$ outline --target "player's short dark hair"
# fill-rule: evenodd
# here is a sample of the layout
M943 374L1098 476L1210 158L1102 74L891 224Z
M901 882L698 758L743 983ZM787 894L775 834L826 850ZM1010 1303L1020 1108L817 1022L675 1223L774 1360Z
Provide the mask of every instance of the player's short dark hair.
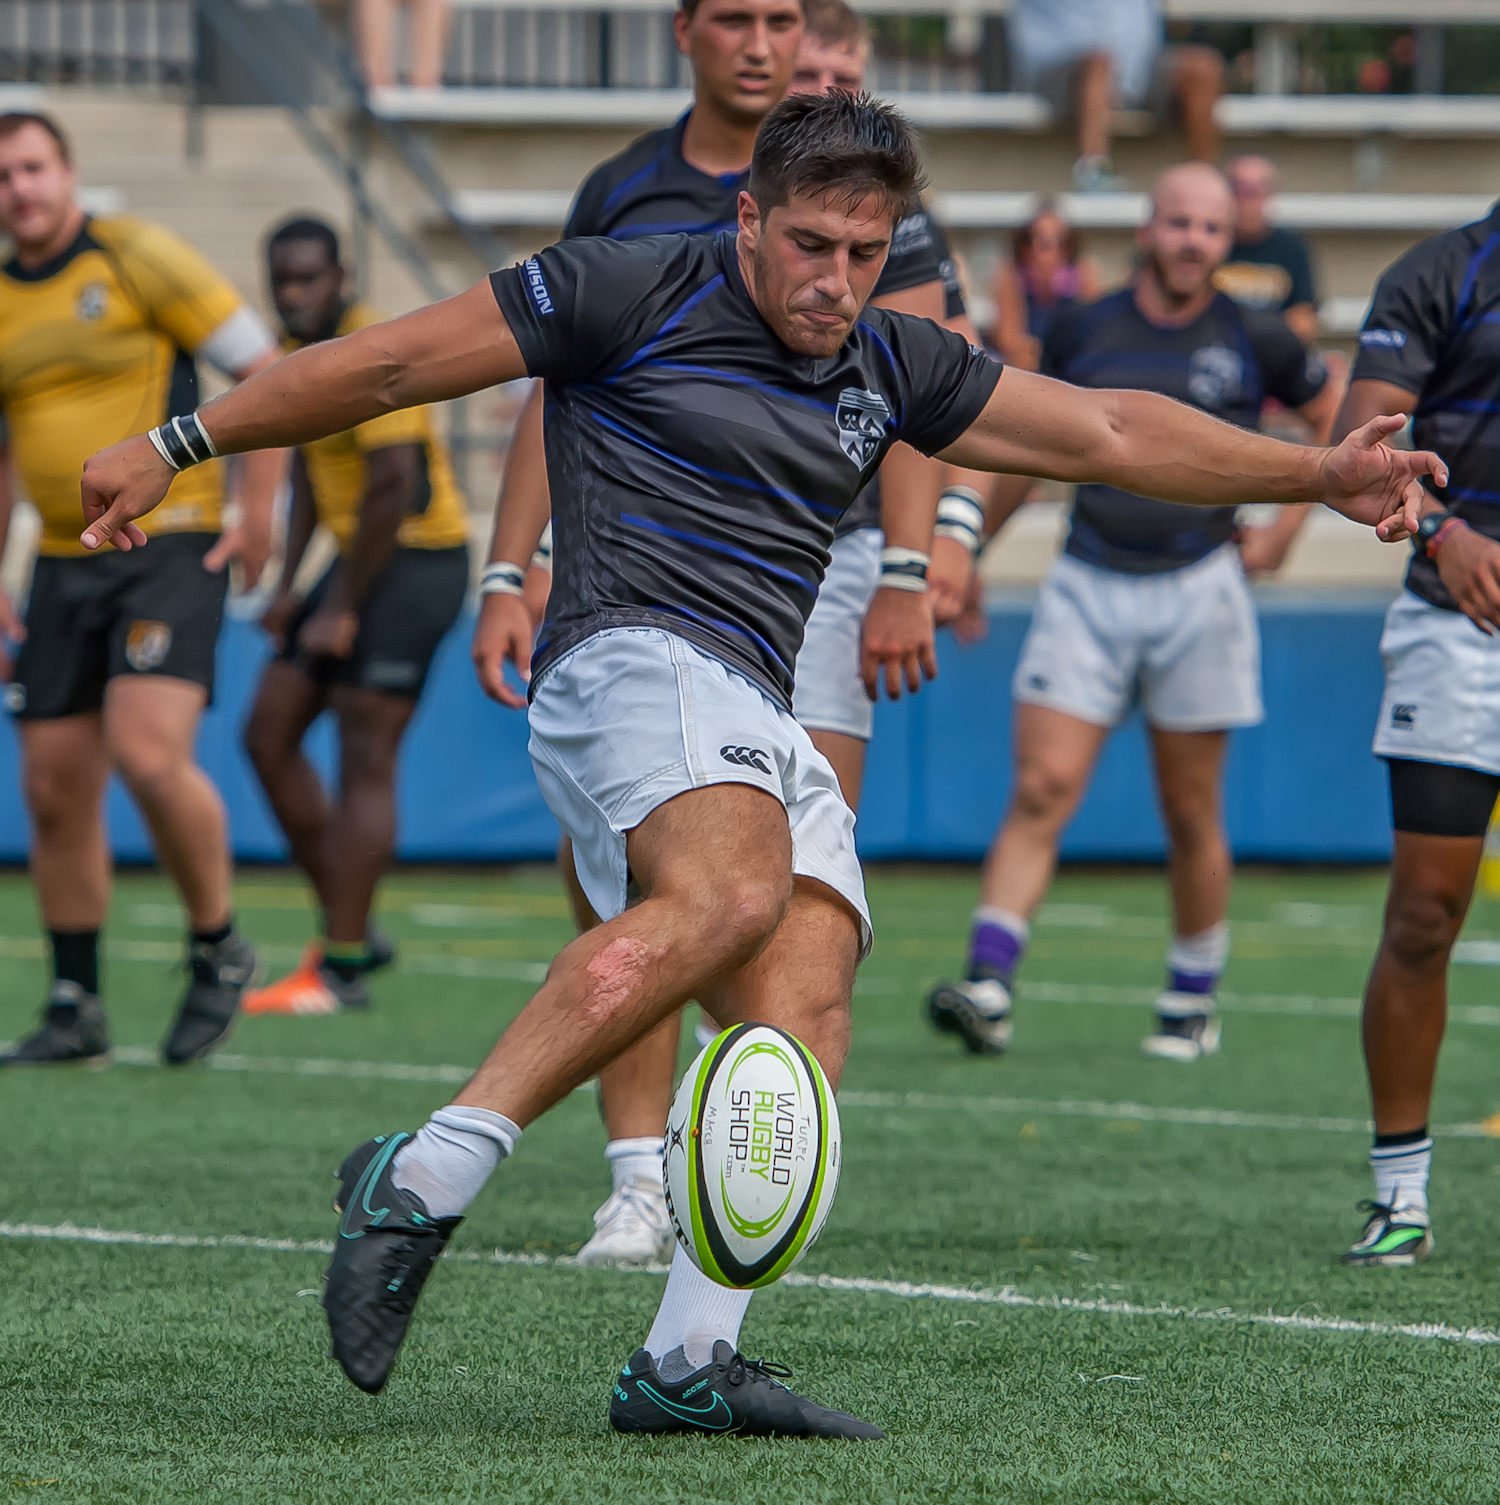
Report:
M32 111L8 111L0 114L0 140L7 139L29 125L35 125L47 133L56 144L62 161L70 166L73 160L71 142L61 126L49 115Z
M271 232L266 241L266 255L268 259L277 247L284 244L313 242L324 246L331 266L341 265L341 244L336 230L324 220L309 216L299 216L284 221Z
M830 193L851 204L873 193L882 196L897 219L910 212L926 182L916 139L910 124L891 106L864 93L856 95L836 89L820 95L800 94L787 97L766 116L756 137L748 187L762 215L800 193Z
M678 0L678 6L690 21L693 18L702 0ZM802 8L806 11L806 4L803 0Z

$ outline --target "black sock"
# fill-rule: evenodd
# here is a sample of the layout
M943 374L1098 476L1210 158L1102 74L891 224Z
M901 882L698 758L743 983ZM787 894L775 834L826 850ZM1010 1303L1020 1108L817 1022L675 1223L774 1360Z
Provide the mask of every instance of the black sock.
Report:
M96 929L73 931L50 930L49 935L53 953L54 978L75 983L87 994L97 994L99 990L98 945L100 931Z
M370 969L371 955L367 940L356 943L338 943L325 940L323 950L323 963L343 982L350 983Z
M1376 1134L1373 1145L1377 1149L1390 1148L1419 1143L1429 1137L1429 1127L1425 1125L1418 1129L1402 1133L1386 1135Z
M193 930L191 936L192 942L215 946L228 939L233 932L233 922L232 918L222 926L214 929L205 931Z

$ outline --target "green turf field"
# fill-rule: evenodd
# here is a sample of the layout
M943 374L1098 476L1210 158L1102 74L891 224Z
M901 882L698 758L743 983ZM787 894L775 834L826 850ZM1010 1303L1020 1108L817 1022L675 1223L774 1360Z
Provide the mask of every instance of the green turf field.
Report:
M593 1097L582 1091L533 1128L474 1208L427 1292L392 1383L379 1399L356 1393L324 1356L319 1252L301 1246L331 1234L330 1173L346 1150L376 1131L417 1126L488 1046L570 930L554 873L396 874L383 895L384 920L405 948L370 1017L245 1021L216 1066L169 1074L148 1063L177 993L178 914L162 881L126 876L113 909L107 991L122 1055L112 1070L0 1074L0 1501L930 1501L1479 1502L1500 1499L1499 1344L1461 1339L1500 1333L1500 1146L1478 1126L1500 1108L1500 972L1480 964L1455 968L1454 1016L1435 1105L1437 1257L1417 1270L1347 1273L1336 1266L1369 1188L1355 1006L1377 929L1381 874L1246 874L1238 882L1222 1056L1188 1068L1139 1056L1164 947L1161 886L1151 874L1064 875L1039 921L1011 1055L975 1061L918 1023L919 994L958 962L977 875L946 871L871 874L878 944L859 981L854 1048L844 1082L845 1182L827 1231L801 1270L865 1286L779 1288L757 1296L742 1336L745 1351L792 1363L809 1393L883 1424L890 1439L868 1446L614 1437L605 1424L610 1375L646 1332L661 1277L568 1268L607 1186ZM41 950L25 880L0 877L0 1037L28 1028L44 984ZM279 973L294 959L310 921L299 884L275 872L249 872L238 891L241 919ZM1470 956L1499 958L1500 907L1481 901L1469 927ZM86 1242L67 1229L109 1230L111 1242Z

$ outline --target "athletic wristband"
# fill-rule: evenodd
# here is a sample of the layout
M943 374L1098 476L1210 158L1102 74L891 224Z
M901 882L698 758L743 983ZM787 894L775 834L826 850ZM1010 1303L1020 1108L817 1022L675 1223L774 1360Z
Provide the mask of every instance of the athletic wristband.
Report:
M977 555L984 542L985 513L980 494L967 486L951 486L943 492L938 503L934 536L948 538L965 546L972 555Z
M1436 561L1439 550L1446 539L1457 529L1465 528L1469 525L1461 517L1449 516L1426 544L1426 552L1429 559Z
M532 567L545 570L550 574L552 570L553 540L553 525L549 519L541 535L536 549L530 561Z
M196 412L185 416L172 418L162 425L149 431L148 437L159 454L172 469L178 472L217 457L218 453Z
M927 573L930 560L930 555L912 549L896 546L886 546L881 553L880 587L898 589L916 593L925 592L927 588Z
M478 593L482 596L501 594L519 597L522 595L525 572L521 566L507 562L496 562L487 566L481 574Z

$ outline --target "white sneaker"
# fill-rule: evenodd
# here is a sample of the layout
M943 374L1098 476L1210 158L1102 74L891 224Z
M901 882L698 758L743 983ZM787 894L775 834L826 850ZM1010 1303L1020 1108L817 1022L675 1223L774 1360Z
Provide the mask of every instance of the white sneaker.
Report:
M1011 1020L1012 996L1008 988L997 978L940 984L933 989L926 1002L927 1018L939 1031L959 1034L970 1053L998 1055L1007 1051L1012 1039L1013 1027Z
M594 1214L595 1234L578 1253L577 1262L585 1266L615 1266L628 1267L669 1262L675 1237L661 1182L645 1178L634 1178L623 1183Z
M1220 1024L1213 1012L1214 1000L1212 995L1187 994L1168 990L1161 993L1156 1001L1157 1027L1154 1033L1141 1041L1143 1054L1157 1059L1192 1062L1217 1052L1220 1045Z

